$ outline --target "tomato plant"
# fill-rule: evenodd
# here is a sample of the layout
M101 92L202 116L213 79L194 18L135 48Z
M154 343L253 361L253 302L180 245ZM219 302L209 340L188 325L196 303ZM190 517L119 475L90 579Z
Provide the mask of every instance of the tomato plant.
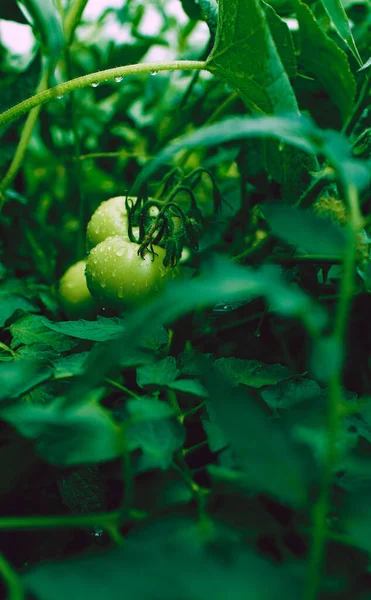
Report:
M0 5L0 596L14 600L116 599L211 600L366 600L370 598L371 380L371 4L365 0L4 0Z

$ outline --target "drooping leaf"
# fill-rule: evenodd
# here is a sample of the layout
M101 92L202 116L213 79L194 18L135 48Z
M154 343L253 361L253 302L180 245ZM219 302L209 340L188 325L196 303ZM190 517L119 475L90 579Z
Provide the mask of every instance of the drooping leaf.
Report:
M303 151L310 154L320 152L326 156L333 167L339 170L341 176L357 186L367 188L369 182L370 174L367 161L356 161L351 158L349 143L345 137L334 131L324 131L320 129L307 117L232 117L211 125L202 127L190 134L181 136L173 141L151 160L147 164L136 181L135 189L136 193L161 165L169 163L179 151L186 149L216 146L222 143L251 138L264 138L271 137L290 144ZM287 174L289 177L290 169Z
M355 80L350 69L348 59L344 51L340 49L334 41L326 35L316 20L310 8L299 0L295 1L295 9L299 25L301 49L300 47L299 64L303 66L309 74L315 77L321 84L334 104L338 108L343 122L353 110L356 88Z
M263 205L263 212L267 219L269 224L276 235L290 244L306 250L314 254L332 255L342 257L347 247L347 239L346 232L342 228L331 221L314 214L308 210L303 210L275 203L271 203Z

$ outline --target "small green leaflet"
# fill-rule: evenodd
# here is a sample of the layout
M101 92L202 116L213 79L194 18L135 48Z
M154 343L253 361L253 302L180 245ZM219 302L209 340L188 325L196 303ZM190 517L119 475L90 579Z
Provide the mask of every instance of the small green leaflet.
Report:
M363 71L371 67L371 56L366 62L358 71L358 72Z
M362 66L362 61L357 48L351 31L349 21L342 4L340 0L321 0L322 3L332 23L340 37L352 53L357 62Z

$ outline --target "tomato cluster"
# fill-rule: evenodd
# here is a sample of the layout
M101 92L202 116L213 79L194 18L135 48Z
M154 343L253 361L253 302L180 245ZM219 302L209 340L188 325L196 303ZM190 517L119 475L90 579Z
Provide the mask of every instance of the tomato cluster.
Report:
M59 286L59 300L68 318L90 318L101 308L111 308L120 310L141 304L147 299L161 291L167 281L178 275L178 268L164 267L165 250L161 247L152 245L150 250L138 256L138 245L130 240L128 232L129 227L125 196L118 196L101 203L88 222L86 243L89 254L86 259L79 261L68 269L61 279ZM129 198L134 203L137 198Z

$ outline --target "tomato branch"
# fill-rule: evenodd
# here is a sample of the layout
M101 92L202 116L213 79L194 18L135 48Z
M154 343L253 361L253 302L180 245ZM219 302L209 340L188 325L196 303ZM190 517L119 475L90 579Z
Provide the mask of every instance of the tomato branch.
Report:
M189 71L206 69L206 61L195 61L179 60L160 63L161 62L154 62L123 66L100 71L79 77L73 79L38 93L7 110L0 115L0 128L16 120L29 111L38 106L45 104L54 99L60 98L74 90L120 78L130 75L146 73L153 73L164 71L184 70Z

